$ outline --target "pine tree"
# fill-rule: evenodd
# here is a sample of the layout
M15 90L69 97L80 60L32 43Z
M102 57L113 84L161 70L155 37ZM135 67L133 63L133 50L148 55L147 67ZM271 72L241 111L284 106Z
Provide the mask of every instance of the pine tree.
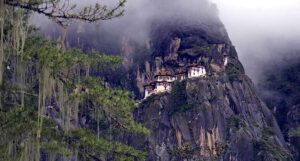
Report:
M104 69L110 69L118 66L123 59L116 56L110 56L95 52L84 53L77 49L67 49L59 42L54 42L34 34L35 30L28 25L27 21L30 11L38 12L55 19L60 24L64 26L74 20L95 21L108 19L122 15L125 1L121 1L117 7L112 10L98 4L94 7L88 7L78 13L69 14L62 12L57 13L53 12L49 13L51 7L43 10L43 5L55 7L62 5L66 1L0 1L0 62L0 78L1 88L0 117L0 160L9 160L36 161L43 159L51 161L56 159L65 160L75 159L80 160L143 160L146 154L120 142L120 135L133 133L147 136L148 130L141 125L134 122L132 114L135 104L131 98L131 94L121 89L110 88L109 82L105 82L102 78L90 75L90 70L100 66ZM72 10L64 11L75 11L76 6L71 6Z

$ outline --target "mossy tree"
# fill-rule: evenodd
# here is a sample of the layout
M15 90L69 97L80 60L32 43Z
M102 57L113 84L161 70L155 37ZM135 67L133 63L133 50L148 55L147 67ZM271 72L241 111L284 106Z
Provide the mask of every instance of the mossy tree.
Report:
M65 1L0 1L1 5L0 24L0 55L1 104L0 111L0 160L7 160L38 161L42 159L51 160L77 158L77 160L143 160L145 154L119 142L117 135L135 133L143 135L148 134L148 130L141 125L134 122L132 115L132 111L134 107L134 102L131 98L131 94L121 89L114 89L109 86L109 82L106 82L99 77L91 76L89 70L95 66L105 68L114 68L121 62L121 58L114 56L109 56L99 53L93 52L86 54L77 49L67 49L63 47L58 47L60 43L51 41L38 36L34 36L34 31L28 26L27 21L30 11L38 12L55 19L59 23L63 25L72 20L83 20L92 22L98 20L104 20L122 15L125 1L121 1L117 7L112 9L96 4L94 8L90 7L78 12L66 13L72 11L76 11L76 6L72 6L67 10L56 13L48 11L54 8L58 11L60 2L64 5ZM80 122L80 111L88 111L83 114L90 120L84 123ZM99 127L102 122L107 123L106 127Z

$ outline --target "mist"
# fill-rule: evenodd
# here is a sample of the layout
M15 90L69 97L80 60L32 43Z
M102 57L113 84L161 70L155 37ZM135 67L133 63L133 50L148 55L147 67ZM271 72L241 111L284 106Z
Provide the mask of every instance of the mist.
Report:
M93 36L98 39L109 39L109 42L98 41L94 46L103 46L99 48L107 53L111 52L116 53L120 51L105 50L118 44L121 37L125 36L138 43L145 43L149 37L152 28L155 23L160 22L183 20L186 25L191 25L202 24L204 28L206 24L213 24L220 27L224 24L230 39L235 46L248 75L255 81L256 83L263 74L263 69L272 64L276 63L280 64L282 59L286 57L298 57L297 51L300 51L300 22L298 19L300 16L300 1L296 0L213 0L210 2L202 0L128 0L125 7L126 12L124 16L116 19L89 24L84 24L84 28L87 39L89 39ZM57 33L58 28L53 28L53 23L45 17L39 16L35 16L32 20L44 33L52 34ZM95 0L87 1L88 3L76 0L75 2L81 6L100 1ZM75 30L77 30L78 23L74 23L71 27L69 35L71 38ZM100 2L113 6L117 1L111 1L105 0ZM207 26L206 29L211 30Z
M300 57L300 20L299 22L300 14L300 0L212 0L218 6L220 17L226 28L231 40L236 47L240 58L246 70L246 72L256 83L263 75L264 69L275 64L278 65L284 65L284 60L289 60L295 57Z
M209 29L208 25L213 23L217 24L211 26L222 26L218 17L216 6L207 0L189 0L188 2L181 0L162 0L164 1L156 0L128 0L125 7L125 12L124 16L107 21L101 21L96 23L84 24L83 30L86 32L98 32L93 34L99 34L100 38L107 37L108 35L115 36L125 35L136 42L144 42L148 39L151 32L151 28L159 23L163 22L166 23L171 20L174 22L181 21L179 22L188 26L198 25L200 24ZM41 32L50 35L54 35L58 30L54 23L50 20L40 15L34 15L31 20L33 24L40 28ZM84 3L81 1L76 0L72 2L76 3L80 6L86 6L95 2L100 2L110 6L116 4L117 0L110 1L106 0L102 1L96 0L91 0ZM70 26L71 30L78 26L79 22L77 22Z

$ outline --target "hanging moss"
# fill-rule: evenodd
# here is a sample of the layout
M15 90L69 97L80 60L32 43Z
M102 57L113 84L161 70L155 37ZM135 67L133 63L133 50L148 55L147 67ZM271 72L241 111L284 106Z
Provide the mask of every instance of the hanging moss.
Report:
M122 61L119 57L106 55L97 53L85 54L77 49L70 49L58 48L57 43L49 41L40 37L27 37L26 15L20 10L12 8L3 10L1 8L0 37L0 74L0 84L3 79L4 64L11 60L13 82L10 79L4 80L12 86L5 87L5 91L13 91L17 95L14 102L16 107L10 106L3 111L0 108L0 160L10 160L37 161L41 160L41 154L46 154L50 156L53 161L58 154L64 159L70 154L77 154L82 158L86 160L96 157L109 157L113 160L143 160L145 157L145 153L134 149L119 142L115 141L115 134L126 133L134 133L144 135L149 134L149 131L141 125L134 122L132 112L135 107L131 94L121 89L111 89L104 80L92 78L89 74L89 69L115 67ZM88 112L84 113L92 120L97 120L97 132L92 128L89 130L84 130L79 127L79 112L83 109L87 111L91 109L96 111L94 116ZM108 128L104 129L99 128L102 119L108 124ZM48 108L55 108L54 112L55 116L49 116ZM94 127L88 122L85 128ZM3 21L5 15L9 22ZM90 152L97 155L92 157ZM85 75L81 72L86 69ZM7 31L3 30L7 27ZM81 132L73 132L77 130Z
M4 1L1 0L0 3L0 87L2 87L3 81L4 64L4 15L5 17L4 10ZM0 109L2 109L2 99L0 99ZM0 98L2 98L2 93L4 92L0 92Z

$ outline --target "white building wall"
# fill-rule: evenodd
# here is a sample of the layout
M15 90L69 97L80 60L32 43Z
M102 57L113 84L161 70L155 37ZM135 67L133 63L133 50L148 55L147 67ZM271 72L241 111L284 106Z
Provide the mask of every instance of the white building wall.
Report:
M202 69L201 76L205 76L206 74L206 69L203 67Z
M206 75L206 71L204 67L193 67L189 69L188 74L188 78L191 78L205 76Z
M157 79L157 81L162 81L162 77L160 76L158 76Z
M224 66L227 66L228 64L228 59L227 55L224 59Z
M179 77L178 75L178 80L180 81L185 79L186 77L184 75L180 75Z
M174 75L172 78L172 82L176 81L177 79Z
M157 92L164 92L165 91L165 87L163 85L159 84L157 84L156 88Z
M177 80L183 80L187 78L185 77L187 76L183 75L179 77L173 76L158 76L157 79L158 83L157 81L156 88L153 90L146 90L145 88L145 98L146 98L152 95L152 94L156 94L160 93L167 92L171 91L171 83ZM188 70L188 78L190 78L201 77L206 76L206 71L205 67L201 66L202 67L193 67ZM166 84L161 82L169 82Z
M166 90L166 91L170 92L168 91L171 91L171 85L167 85Z
M145 90L145 94L144 98L146 98L150 96L149 93L149 91L147 90Z
M156 89L157 93L167 92L171 90L171 85L169 85L169 84L165 86L164 84L157 84Z
M158 76L157 79L158 82L164 81L169 82L174 82L176 79L176 77L170 76Z

